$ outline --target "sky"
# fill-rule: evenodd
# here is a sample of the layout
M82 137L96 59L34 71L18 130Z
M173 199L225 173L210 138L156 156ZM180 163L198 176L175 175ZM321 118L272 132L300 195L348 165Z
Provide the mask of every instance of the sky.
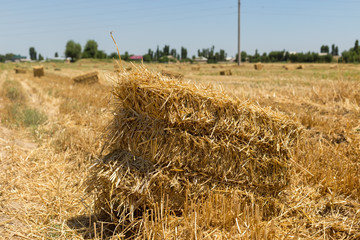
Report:
M108 54L116 52L116 48L110 36L112 31L122 55L127 50L130 54L141 55L146 54L149 48L155 50L158 45L161 49L166 44L180 52L182 46L188 49L188 56L197 55L197 49L215 47L215 52L224 49L229 58L237 53L238 5L238 0L81 0L0 0L0 54L11 53L29 56L29 48L34 47L37 52L48 58L53 58L56 51L63 57L67 41L73 40L84 47L87 41L91 39L97 41L99 50L103 50ZM355 39L360 39L360 0L241 0L241 50L253 55L257 48L260 53L281 50L300 52L314 51L319 53L321 45L330 45L335 44L341 52L354 46Z

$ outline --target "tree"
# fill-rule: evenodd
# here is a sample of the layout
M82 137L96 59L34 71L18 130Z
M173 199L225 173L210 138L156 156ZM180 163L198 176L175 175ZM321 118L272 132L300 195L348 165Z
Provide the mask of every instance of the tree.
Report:
M107 54L102 50L98 50L96 56L96 58L101 59L106 59L107 58Z
M40 53L38 56L38 60L40 61L44 60L44 58Z
M325 53L329 54L329 46L325 45L322 45L320 51L321 53Z
M217 60L221 61L225 61L226 59L227 53L226 55L225 50L221 49L220 50L219 55L219 59Z
M66 57L69 57L73 60L71 61L75 61L79 59L80 59L81 55L81 45L79 43L75 43L73 40L69 40L66 45L65 54Z
M170 53L170 46L169 45L165 45L163 49L163 56L168 56Z
M55 52L54 58L55 56L55 58L59 57L58 52Z
M175 59L177 54L176 52L176 49L171 49L170 53L171 57L172 55Z
M121 55L121 59L125 61L129 61L130 60L130 56L128 52L127 51L123 54L125 55Z
M37 52L36 52L34 47L30 47L29 51L30 59L33 60L37 60L37 56L36 58L37 55Z
M109 57L109 58L118 59L119 57L117 53L115 52L114 52L110 54Z
M183 47L181 47L181 59L183 60L187 59L187 49Z
M146 55L143 55L143 61L146 62L151 62L152 61L152 57L148 54L144 54Z
M88 40L84 48L82 57L85 58L96 58L98 49L98 45L96 41L94 40Z
M158 45L156 51L155 55L156 61L158 61L162 55L162 54L160 50Z
M148 54L146 54L150 57L150 61L152 61L154 57L154 52L150 49L148 49ZM144 59L144 61L145 61L145 60Z
M359 41L357 40L356 39L354 47L354 51L359 54L360 54Z

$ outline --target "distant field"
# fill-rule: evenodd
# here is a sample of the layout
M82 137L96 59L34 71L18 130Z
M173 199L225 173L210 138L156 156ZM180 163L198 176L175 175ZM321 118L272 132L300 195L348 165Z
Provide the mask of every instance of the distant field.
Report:
M201 203L189 203L188 215L161 217L157 220L147 219L144 223L153 234L141 233L144 239L168 239L360 239L360 65L346 64L302 64L303 69L297 69L301 64L264 64L263 70L255 70L253 64L246 63L239 67L233 64L144 64L150 70L183 75L182 81L223 89L227 94L242 101L248 101L264 108L268 107L281 112L298 122L302 129L302 136L292 157L290 183L273 202L273 215L265 215L265 202L263 206L247 202L233 192L222 194L216 193ZM102 134L112 117L111 77L115 77L113 61L82 60L75 63L44 63L45 77L33 78L32 68L39 63L0 63L0 238L11 239L123 239L120 235L113 235L112 229L95 217L93 197L84 194L84 183L89 173L89 169L99 155L104 143ZM100 72L100 82L92 85L74 84L72 77L96 70ZM14 68L26 69L26 73L15 74ZM124 69L134 67L129 63L124 63ZM229 71L232 75L221 75L220 71Z

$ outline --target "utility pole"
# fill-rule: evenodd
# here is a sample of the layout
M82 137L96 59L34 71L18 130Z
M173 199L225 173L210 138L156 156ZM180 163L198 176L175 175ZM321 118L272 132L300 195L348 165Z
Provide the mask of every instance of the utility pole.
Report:
M241 57L240 42L240 0L238 0L238 66L242 65L241 64Z

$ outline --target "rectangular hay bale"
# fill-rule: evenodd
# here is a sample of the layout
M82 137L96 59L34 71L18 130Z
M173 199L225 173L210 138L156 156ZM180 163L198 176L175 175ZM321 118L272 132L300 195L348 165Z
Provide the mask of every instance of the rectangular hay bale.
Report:
M98 72L92 72L88 73L74 77L73 80L76 83L88 84L92 84L98 82L99 80Z

